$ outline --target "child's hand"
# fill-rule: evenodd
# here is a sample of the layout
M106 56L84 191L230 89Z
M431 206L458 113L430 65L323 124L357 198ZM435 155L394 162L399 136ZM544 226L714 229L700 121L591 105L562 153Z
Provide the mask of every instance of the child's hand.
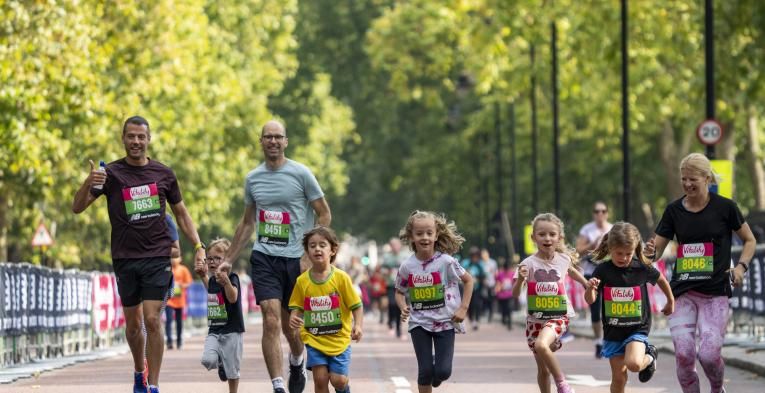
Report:
M229 277L227 272L219 270L216 270L214 274L215 274L216 281L222 286L224 286L230 283Z
M458 323L462 322L466 318L467 312L467 308L460 306L455 312L455 313L452 318L452 322Z
M407 322L410 315L410 310L408 304L407 306L401 309L401 321L402 323L406 323Z
M519 278L520 278L522 282L526 281L528 277L529 271L528 273L528 268L525 266L521 266L518 271Z
M598 288L600 283L600 279L593 277L588 282L588 290L591 289L596 289Z
M671 315L674 311L674 299L669 299L666 304L662 310L662 313L666 316L667 316Z
M304 322L302 317L297 313L294 313L290 315L289 324L290 328L295 329L300 329Z
M207 277L208 269L206 263L197 261L195 264L194 270L200 277L205 278Z
M363 334L361 326L355 325L354 325L352 329L351 336L352 340L353 340L358 343L361 339Z

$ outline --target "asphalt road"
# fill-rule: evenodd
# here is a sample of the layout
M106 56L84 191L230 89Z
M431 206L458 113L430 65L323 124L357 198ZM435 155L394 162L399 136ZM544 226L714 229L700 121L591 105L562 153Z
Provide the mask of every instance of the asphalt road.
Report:
M483 323L479 330L458 336L452 378L435 391L452 393L537 392L535 362L527 346L521 329L508 330L500 325ZM367 320L363 342L353 345L351 373L351 389L357 393L403 393L416 392L417 367L410 341L397 339L389 334L387 329L370 316ZM98 361L78 364L6 385L0 385L0 392L68 393L97 392L130 392L132 380L131 363L129 353ZM203 336L188 339L182 351L166 351L160 382L161 393L227 392L227 385L219 381L215 371L207 372L199 362L203 344ZM563 370L578 393L608 392L610 369L606 360L595 360L592 343L586 339L577 339L565 345L558 353ZM270 392L270 385L260 349L260 324L247 326L240 392ZM631 377L626 391L640 393L681 392L675 377L674 357L663 353L659 357L659 368L653 379L645 384L638 382L636 374ZM728 392L764 392L765 378L728 366L726 373L726 387ZM702 392L709 392L708 384L702 382ZM309 378L307 392L314 391Z

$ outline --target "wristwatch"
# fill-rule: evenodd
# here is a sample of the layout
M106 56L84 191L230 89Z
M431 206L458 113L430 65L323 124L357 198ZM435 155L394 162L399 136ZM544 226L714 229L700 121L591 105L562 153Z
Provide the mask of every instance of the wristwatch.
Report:
M200 241L196 245L195 243L194 250L195 252L199 250L201 248L206 250L206 244Z

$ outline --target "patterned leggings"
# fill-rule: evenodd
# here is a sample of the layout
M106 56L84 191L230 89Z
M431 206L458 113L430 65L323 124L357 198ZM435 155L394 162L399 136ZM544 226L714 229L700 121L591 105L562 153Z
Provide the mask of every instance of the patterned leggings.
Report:
M710 383L712 393L722 393L724 373L724 365L721 353L729 315L728 297L724 296L709 296L690 291L676 298L676 304L673 314L669 316L668 321L675 350L677 377L683 393L700 393L699 379L695 364L698 359Z

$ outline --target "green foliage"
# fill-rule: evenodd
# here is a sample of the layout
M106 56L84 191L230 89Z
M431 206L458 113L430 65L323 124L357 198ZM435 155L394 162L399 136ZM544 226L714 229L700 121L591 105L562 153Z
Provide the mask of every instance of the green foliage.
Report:
M56 223L56 243L48 256L62 265L104 269L109 268L109 223L103 201L79 216L70 213L71 198L88 172L87 159L112 161L125 155L120 140L121 122L130 115L141 114L152 122L151 157L171 166L178 174L185 201L204 239L232 235L242 210L243 176L262 160L258 137L262 123L273 117L285 120L291 141L287 154L311 167L328 195L336 229L381 241L395 235L413 209L445 211L474 244L484 244L494 229L489 224L499 209L510 212L510 104L514 105L518 216L509 218L516 232L538 212L532 211L530 76L536 75L539 128L539 210L553 210L550 22L555 21L558 31L562 219L574 230L589 219L589 205L598 198L610 203L615 220L621 211L621 139L620 12L618 2L556 2L485 0L443 2L423 0L367 0L123 1L107 4L95 0L33 2L10 0L0 3L0 248L5 233L11 260L35 260L35 252L27 245L38 222ZM678 196L677 162L690 151L703 151L693 132L704 116L703 7L699 1L630 1L629 44L633 220L649 233L651 220L643 215L643 204L657 213L667 201ZM745 210L754 203L754 187L748 165L742 163L748 120L764 116L765 3L755 0L716 3L717 110L727 136L717 155L736 160L736 198ZM533 68L529 56L532 45L537 55Z

